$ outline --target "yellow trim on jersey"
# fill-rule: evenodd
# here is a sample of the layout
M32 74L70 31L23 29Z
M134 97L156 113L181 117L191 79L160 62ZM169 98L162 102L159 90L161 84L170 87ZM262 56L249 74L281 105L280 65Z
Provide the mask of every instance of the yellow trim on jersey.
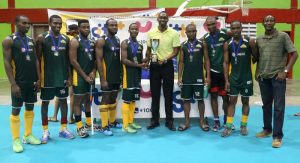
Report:
M127 74L126 67L123 63L123 89L127 88Z
M15 78L16 72L16 68L15 63L12 59L11 63L13 75L14 79Z
M74 68L73 71L73 77L72 80L73 78L72 83L74 86L78 86L78 75L76 70Z
M110 108L113 108L117 106L117 103L113 103L115 104L108 104Z
M45 72L44 67L44 58L42 55L41 62L41 87L44 87L45 82L44 84L45 80L44 82L45 78L44 80L45 73L44 70Z
M106 79L106 65L104 59L102 60L103 70L103 77L105 81Z
M110 108L110 105L108 104L100 104L99 107L99 109L105 109ZM100 110L100 112L101 112L101 111Z

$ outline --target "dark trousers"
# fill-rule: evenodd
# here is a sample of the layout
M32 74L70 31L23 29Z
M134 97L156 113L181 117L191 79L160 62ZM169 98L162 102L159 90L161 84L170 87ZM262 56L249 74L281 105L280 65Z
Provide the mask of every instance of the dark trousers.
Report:
M259 84L263 106L262 105L263 112L264 130L271 132L273 131L273 138L277 138L281 139L283 136L283 131L282 131L284 119L285 107L285 100L286 84L286 80L282 81L279 81L274 78L270 79L259 79ZM273 126L273 130L272 127L272 115L273 109L272 111L273 100L274 102L274 113Z
M163 93L165 101L166 122L172 122L173 120L173 108L172 110L173 102L173 96L174 76L174 69L172 61L168 61L167 63L162 65L152 64L150 66L150 88L152 96L152 101L151 105L152 113L152 117L151 121L158 122L160 117L160 113L159 112L160 108L160 104L161 84L163 87ZM163 81L163 84L160 82Z

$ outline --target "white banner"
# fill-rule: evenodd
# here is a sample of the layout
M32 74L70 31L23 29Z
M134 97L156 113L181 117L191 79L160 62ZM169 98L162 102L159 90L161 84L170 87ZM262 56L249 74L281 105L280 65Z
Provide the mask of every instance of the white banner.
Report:
M145 17L133 17L129 18L115 18L118 22L118 33L116 34L120 39L122 41L128 38L129 38L128 28L131 23L137 23L139 27L140 31L140 32L137 39L144 45L144 50L146 50L146 48L147 32L153 28L156 28L158 25L157 19L154 17L149 18ZM207 30L204 24L205 22L206 17L189 17L191 18L176 17L172 18L172 16L169 20L168 26L171 28L175 29L179 33L181 42L182 42L187 39L185 32L186 26L191 23L197 24L196 25L198 33L197 34L197 38L201 38L206 32L207 34ZM105 26L105 21L106 23L107 18L99 18L91 17L90 19L91 33L91 38L95 40L99 37L107 33ZM220 17L218 21L218 28L225 28L225 19L224 17Z
M66 34L66 33L68 30L68 26L72 24L76 24L77 26L77 20L82 19L88 19L91 17L118 17L123 16L121 17L139 16L137 17L150 16L155 17L160 12L166 10L163 8L158 8L160 9L155 9L138 11L132 12L112 13L97 13L77 12L72 12L57 10L48 9L48 18L53 15L59 15L62 19L63 22L61 32L62 33Z
M137 23L139 27L140 31L138 36L138 40L144 45L144 50L146 50L146 41L147 32L153 28L157 28L158 24L156 17L158 13L166 9L143 10L143 11L120 13L92 13L74 12L70 12L55 10L48 9L48 18L52 15L58 15L62 17L63 22L63 26L61 32L65 34L68 30L68 26L72 24L77 24L78 19L89 19L91 27L91 38L96 40L99 37L107 33L107 31L105 27L105 23L108 17L114 17L118 22L118 31L117 35L120 39L122 41L129 38L128 28L131 23ZM181 42L188 39L187 38L185 33L185 29L188 24L192 23L196 24L197 30L197 38L201 38L207 31L205 25L205 21L206 17L190 17L186 18L180 17L170 17L168 27L175 29L179 33ZM135 117L140 118L151 118L151 96L149 80L143 79L142 81L142 85L141 98L136 107L136 113ZM174 117L183 117L183 107L182 102L180 99L180 90L177 86L176 81L174 85L173 100L173 105ZM99 80L97 83L97 89L95 89L93 104L92 103L93 113L94 117L99 117L98 105L101 99L101 95L99 87ZM207 99L205 99L205 116L212 116L210 101ZM196 103L192 101L191 117L198 117L199 115ZM117 117L121 119L121 93L119 93L118 100ZM225 18L220 16L217 24L218 28L225 28ZM161 117L165 117L164 106L164 100L161 94L161 101L160 105L161 111ZM174 58L175 76L175 80L177 77L177 62ZM222 103L219 98L219 111L220 115L224 114L221 108ZM147 75L143 74L143 78Z
M131 23L137 23L139 27L140 31L138 36L138 40L144 45L144 56L147 46L146 48L147 33L150 29L155 28L159 25L155 17L148 18L144 17L132 17L130 18L115 18L118 22L118 33L116 34L120 39L121 42L129 37L128 28ZM169 18L169 27L174 29L179 32L181 42L187 40L187 37L185 33L186 26L191 23L196 24L197 30L197 38L201 38L207 31L205 25L205 21L206 17L191 17L187 18L179 17ZM150 85L149 80L143 78L142 85L141 98L136 107L135 117L140 118L151 118L151 100ZM101 36L107 33L105 25L107 18L95 17L90 17L91 35L91 39L97 40ZM176 80L174 85L173 100L173 105L174 117L184 117L182 100L180 98L180 90L177 85ZM99 112L98 107L99 101L101 97L96 95L94 100L93 107L93 113L94 117L99 117ZM212 117L212 112L210 102L208 99L205 99L205 116ZM193 101L190 117L198 117L199 113L197 108L197 104ZM118 96L117 117L121 119L121 106L122 102L121 97L121 92ZM161 94L160 106L161 110L161 117L165 117L164 106L164 100L162 92ZM217 26L220 28L225 28L225 18L219 18ZM177 60L173 60L175 72L175 79L177 79ZM221 116L223 114L222 107L222 103L219 97L219 112ZM98 91L100 90L99 81L97 84Z

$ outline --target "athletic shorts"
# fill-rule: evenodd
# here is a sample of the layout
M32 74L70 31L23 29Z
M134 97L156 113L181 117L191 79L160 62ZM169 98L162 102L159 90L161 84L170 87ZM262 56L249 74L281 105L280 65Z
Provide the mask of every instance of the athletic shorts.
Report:
M226 96L227 94L228 93L224 90L225 88L225 83L224 74L222 73L217 73L212 71L210 72L211 74L211 78L210 93L217 93L221 96Z
M244 97L249 97L253 95L253 84L252 82L248 84L247 83L248 82L244 82L245 84L240 85L242 84L237 85L235 84L230 84L230 90L228 91L228 95L231 96L238 96L239 94Z
M74 95L84 95L89 94L91 85L89 83L85 82L82 82L80 83L76 86L73 85L73 89ZM94 85L92 85L92 88L94 88Z
M135 88L129 89L131 88L125 88L127 89L123 89L122 98L125 102L138 101L140 98L140 90L139 88Z
M120 87L120 83L112 83L110 84L109 82L108 86L109 87L105 89L101 87L101 91L104 92L108 92L119 91Z
M202 85L183 85L181 91L181 98L184 100L193 100L191 99L199 100L203 100L204 88L204 86Z
M55 96L60 99L64 99L68 97L69 93L68 88L66 87L57 87L53 88L42 88L41 91L41 97L40 95L41 100L45 101L49 101L54 99Z
M19 108L23 106L23 103L30 104L35 104L33 103L37 102L37 96L34 88L36 87L32 84L33 85L17 85L20 87L21 91L21 98L16 97L11 94L12 106L14 108Z

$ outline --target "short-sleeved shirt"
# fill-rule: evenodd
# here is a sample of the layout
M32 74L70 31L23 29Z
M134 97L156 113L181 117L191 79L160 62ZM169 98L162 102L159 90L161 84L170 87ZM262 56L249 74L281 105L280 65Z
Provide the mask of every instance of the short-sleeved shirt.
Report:
M159 43L157 51L158 60L163 60L167 58L172 54L174 46L175 47L180 47L180 41L178 32L173 29L168 27L164 32L162 32L156 27L148 32L147 35L147 46L150 47L151 47L151 39L159 39Z
M224 43L230 39L230 38L227 34L227 29L222 29L218 31L215 37L208 33L203 36L208 48L209 57L210 61L210 67L212 71L219 73L223 72L223 61L224 57L223 49Z
M264 78L272 78L279 72L283 72L287 63L288 53L295 52L296 50L291 40L288 35L285 32L275 31L275 33L269 36L264 34L264 35L257 37L257 41L259 53L258 72L258 76Z

